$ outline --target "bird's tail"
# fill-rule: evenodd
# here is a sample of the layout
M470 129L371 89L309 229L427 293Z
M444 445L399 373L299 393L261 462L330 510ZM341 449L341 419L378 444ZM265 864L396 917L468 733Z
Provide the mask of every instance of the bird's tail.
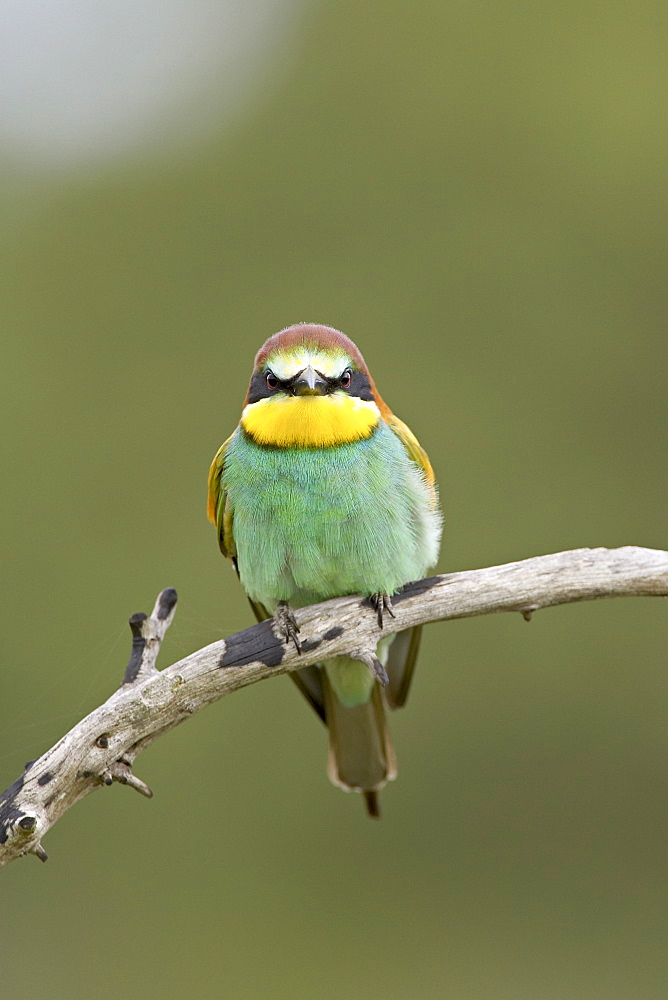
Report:
M332 783L346 790L354 790L363 792L368 815L377 819L380 815L377 793L387 781L396 778L396 763L391 736L387 722L382 692L378 682L374 683L370 698L364 703L349 707L343 705L333 689L324 669L322 675L325 697L325 712L329 735L328 775Z

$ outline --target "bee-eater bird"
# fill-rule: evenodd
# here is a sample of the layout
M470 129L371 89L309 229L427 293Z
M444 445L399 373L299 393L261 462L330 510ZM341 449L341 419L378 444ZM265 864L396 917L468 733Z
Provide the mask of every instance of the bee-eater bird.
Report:
M335 597L358 593L373 600L382 626L385 611L392 616L391 599L406 583L424 577L437 561L442 522L431 463L413 434L382 400L357 346L341 332L323 325L297 324L270 337L257 353L240 423L215 456L209 472L208 516L217 529L221 551L232 561L259 621L274 616L286 641L300 646L292 610ZM379 816L378 790L396 775L396 763L384 707L399 708L406 701L420 641L420 626L381 638L377 648L378 671L347 657L336 657L289 674L329 730L328 775L342 789L362 791L370 816Z

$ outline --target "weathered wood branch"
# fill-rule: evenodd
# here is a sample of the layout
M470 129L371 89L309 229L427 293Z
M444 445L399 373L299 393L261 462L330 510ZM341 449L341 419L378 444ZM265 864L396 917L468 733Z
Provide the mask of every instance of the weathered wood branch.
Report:
M352 653L372 668L377 641L382 635L371 602L355 596L336 599L296 611L301 641L300 655L292 644L286 646L272 619L205 647L161 671L154 667L160 644L175 611L177 593L170 588L160 594L150 617L135 614L130 620L133 638L132 654L121 687L101 706L94 710L39 759L26 765L24 773L0 796L0 866L28 853L47 860L40 840L66 810L97 788L118 781L151 798L152 792L131 770L138 754L154 740L212 702L257 681L318 662L321 658ZM437 576L410 584L392 600L396 621L386 622L385 631L404 629L414 625L505 611L519 612L528 620L533 612L544 607L604 597L668 595L668 552L630 546L616 549L578 549L492 567Z

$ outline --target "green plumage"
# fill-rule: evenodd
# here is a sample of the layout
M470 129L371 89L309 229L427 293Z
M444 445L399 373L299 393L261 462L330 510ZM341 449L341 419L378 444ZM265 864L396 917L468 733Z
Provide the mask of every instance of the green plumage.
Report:
M435 560L432 520L437 517L429 505L422 472L408 456L400 440L381 422L370 438L326 449L274 448L257 445L239 428L227 446L221 484L233 513L233 533L239 557L240 580L250 597L273 612L279 599L298 607L347 593L396 593L405 582L422 577Z
M331 328L305 324L291 327L269 339L257 354L240 426L218 451L209 473L209 518L216 524L221 552L233 558L258 620L275 614L280 601L280 623L288 606L296 608L350 593L386 600L408 582L423 577L436 563L442 525L429 460L409 428L393 415L378 394L361 354L349 339ZM369 815L379 816L377 792L397 771L385 710L405 704L419 646L420 628L416 627L394 635L387 628L375 651L390 679L384 690L366 665L343 655L289 674L329 730L329 777L339 787L363 791ZM360 607L360 616L374 612Z

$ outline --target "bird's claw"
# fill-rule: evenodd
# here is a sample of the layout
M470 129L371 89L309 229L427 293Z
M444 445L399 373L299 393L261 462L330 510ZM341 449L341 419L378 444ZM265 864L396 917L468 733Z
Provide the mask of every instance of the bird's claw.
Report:
M289 645L291 641L294 643L297 653L301 653L301 645L298 636L300 630L292 610L287 602L281 601L277 605L274 617L276 623L285 643Z
M383 618L386 611L392 619L396 617L392 609L392 603L390 595L380 592L371 596L371 601L376 611L379 628L383 628L384 623Z

